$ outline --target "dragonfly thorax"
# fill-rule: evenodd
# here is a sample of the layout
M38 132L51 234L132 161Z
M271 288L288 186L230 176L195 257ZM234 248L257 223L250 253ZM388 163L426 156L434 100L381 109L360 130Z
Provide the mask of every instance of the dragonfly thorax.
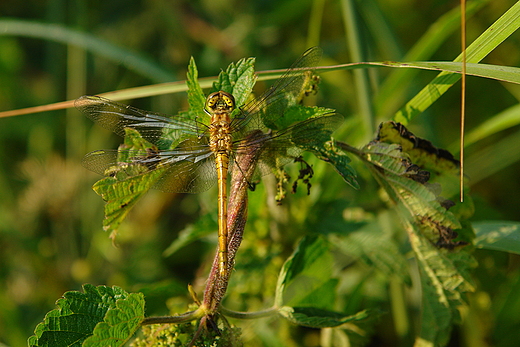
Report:
M234 96L224 91L220 91L210 94L207 98L205 106L205 112L211 115L211 123L209 127L210 137L210 148L215 154L222 153L226 153L228 154L232 146L232 139L230 125L230 113L234 110L235 106Z

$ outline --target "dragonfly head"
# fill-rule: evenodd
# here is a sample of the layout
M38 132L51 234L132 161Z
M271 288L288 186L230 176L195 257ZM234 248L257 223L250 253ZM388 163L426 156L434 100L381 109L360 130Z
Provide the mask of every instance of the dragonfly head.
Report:
M234 97L230 94L226 92L222 91L218 91L211 94L207 97L204 109L204 111L209 115L227 113L231 113L235 107L235 102Z

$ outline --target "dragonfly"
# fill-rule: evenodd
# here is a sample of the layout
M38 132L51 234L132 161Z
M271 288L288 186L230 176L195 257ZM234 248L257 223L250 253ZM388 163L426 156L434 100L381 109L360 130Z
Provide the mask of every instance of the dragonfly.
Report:
M321 49L315 47L308 50L268 89L258 97L238 107L232 94L221 90L210 94L206 100L203 112L211 117L210 123L206 124L186 114L172 116L138 109L97 96L83 96L76 100L75 107L98 124L124 137L126 128L134 129L154 146L140 150L120 148L116 150L98 150L87 154L83 160L83 165L90 170L106 176L116 176L126 178L158 172L157 179L153 187L166 192L195 193L205 191L218 182L218 244L219 272L222 277L228 274L227 179L229 169L247 171L236 163L235 158L253 146L260 148L259 155L255 157L255 178L264 175L298 157L304 149L330 140L330 135L343 123L343 117L331 110L317 117L313 117L285 126L280 126L290 107L301 99L309 83L309 77L321 58ZM171 148L164 149L165 143L169 143Z

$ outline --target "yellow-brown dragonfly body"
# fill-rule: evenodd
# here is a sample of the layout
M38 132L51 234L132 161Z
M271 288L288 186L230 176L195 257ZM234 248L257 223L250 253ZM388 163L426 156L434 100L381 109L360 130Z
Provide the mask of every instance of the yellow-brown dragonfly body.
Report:
M209 146L215 157L218 186L218 214L219 270L220 274L225 275L227 267L227 238L228 234L227 227L227 175L229 163L229 159L232 149L233 142L230 125L231 121L230 114L235 108L235 102L232 95L223 91L219 91L208 96L206 103L205 111L211 115L211 122L209 128L210 141Z

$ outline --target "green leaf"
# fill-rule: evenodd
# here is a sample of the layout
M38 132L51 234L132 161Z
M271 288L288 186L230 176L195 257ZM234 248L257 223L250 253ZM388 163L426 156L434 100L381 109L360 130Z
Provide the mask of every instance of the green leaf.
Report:
M188 97L189 113L193 120L198 116L203 116L208 117L204 111L205 103L206 99L198 81L198 72L195 61L192 56L189 62L187 75Z
M520 254L520 223L512 221L483 221L479 222L474 222L473 225L476 235L474 242L476 248L495 250L512 253Z
M466 57L467 63L477 63L485 57L507 38L517 30L520 25L520 2L517 2L469 46L466 51ZM414 117L425 110L452 86L456 82L461 78L460 74L448 72L442 72L436 77L413 98L394 116L394 120L406 124ZM462 61L462 55L459 55L454 61Z
M365 320L365 319L369 318L369 314L367 310L362 311L354 315L347 316L343 314L332 311L311 307L292 307L284 306L279 309L280 314L294 324L315 328L335 327L349 322Z
M213 85L212 92L220 91L221 90L231 94L234 96L236 105L238 111L238 107L244 105L251 94L256 81L256 75L254 70L255 58L244 58L235 63L231 63L226 70L221 72L218 77L218 79Z
M401 124L391 121L381 123L378 132L377 140L383 142L396 144L400 145L402 151L413 164L420 167L418 173L422 172L423 169L428 171L429 175L428 183L438 197L442 196L442 202L446 204L450 198L449 205L455 205L450 207L450 212L454 214L459 220L465 220L470 218L474 212L474 207L472 198L468 193L469 189L464 189L464 203L454 202L459 200L460 192L460 162L448 151L444 149L435 147L431 142L414 135ZM472 231L468 231L468 237L471 239L473 235Z
M103 198L106 203L104 209L105 217L103 221L103 230L111 232L113 237L122 222L133 207L139 200L155 183L158 178L162 175L163 171L159 169L150 172L149 174L136 176L120 181L112 177L105 178L95 183L93 187L94 191Z
M436 243L451 242L450 235L454 236L453 229L460 229L461 225L454 215L441 205L434 192L421 182L426 174L420 170L415 170L413 165L402 152L400 146L393 144L388 144L380 142L373 142L363 148L368 162L372 164L371 168L374 175L393 201L404 208L407 218L411 218L423 231L430 241ZM448 239L444 240L447 235Z
M332 273L334 261L328 245L322 238L315 236L308 236L303 238L294 253L285 263L279 276L277 285L275 303L278 307L287 306L306 306L310 305L320 308L330 308L335 298L334 291L337 281L332 278Z
M434 346L443 346L448 342L453 324L460 321L460 308L466 304L464 294L468 292L473 292L474 288L468 270L476 265L474 260L467 252L443 252L437 248L415 227L410 224L406 223L411 245L416 255L421 275L422 299L422 312L420 334L421 339L428 341Z
M454 158L452 154L446 150L437 148L429 141L418 137L407 130L402 124L392 121L388 121L380 124L378 132L377 140L383 142L398 144L401 146L403 152L407 154L412 162L424 169L438 173L448 173L457 176L460 172L460 162Z
M359 184L356 179L357 175L355 171L349 164L351 160L345 153L336 147L333 140L324 143L320 146L316 146L308 149L319 159L331 164L344 180L348 184L355 189L359 189L360 188Z
M457 236L456 230L462 227L458 219L447 209L443 201L438 199L435 189L426 185L429 175L411 162L408 155L402 152L407 143L400 145L374 141L363 149L367 163L374 175L396 206L416 257L421 274L423 315L421 321L420 337L424 343L429 343L435 346L445 345L450 335L451 326L460 319L459 310L465 303L463 294L474 290L468 271L476 263L471 256L463 250L455 251L455 247L464 243L454 240ZM422 142L403 127L398 133L405 139L413 139L416 144ZM418 158L430 158L422 156L430 146L423 142L422 150L418 152ZM380 134L377 139L387 138ZM429 162L431 158L424 161Z
M301 122L310 118L317 118L325 116L334 114L335 110L327 108L321 107L314 107L298 105L294 105L287 107L282 117L279 117L274 124L268 127L274 129L286 129L291 125L297 122ZM343 117L339 117L337 121L338 122L337 127L339 127L343 121ZM326 135L330 136L330 132L326 132L325 136ZM336 130L337 128L333 129Z
M105 231L110 231L113 238L121 223L133 207L146 192L151 189L164 172L160 167L150 171L148 168L135 165L130 166L132 167L124 166L125 170L120 170L120 167L115 165L110 176L100 180L94 184L93 189L97 194L101 196L106 203L104 209L105 217L103 221L103 227ZM118 162L123 163L127 162L129 157L138 154L146 153L150 149L154 150L154 145L143 139L137 130L130 128L125 128L125 143L119 148L125 150L119 152Z
M119 346L131 337L138 327L144 316L144 298L142 294L129 294L118 287L96 286L85 284L83 288L84 293L73 291L65 293L57 302L58 309L50 311L36 328L35 333L28 341L29 346L46 346L50 347L69 346L80 346L92 336L98 336L98 332L105 331L97 324L105 322L114 326L109 335L104 336L107 341L112 341L111 346ZM88 344L99 346L100 344Z
M104 318L104 321L97 324L93 332L93 335L87 338L83 344L83 347L93 347L108 346L112 347L121 346L130 339L140 326L140 324L144 317L144 296L140 293L131 293L126 298L117 300L115 307L111 306Z

